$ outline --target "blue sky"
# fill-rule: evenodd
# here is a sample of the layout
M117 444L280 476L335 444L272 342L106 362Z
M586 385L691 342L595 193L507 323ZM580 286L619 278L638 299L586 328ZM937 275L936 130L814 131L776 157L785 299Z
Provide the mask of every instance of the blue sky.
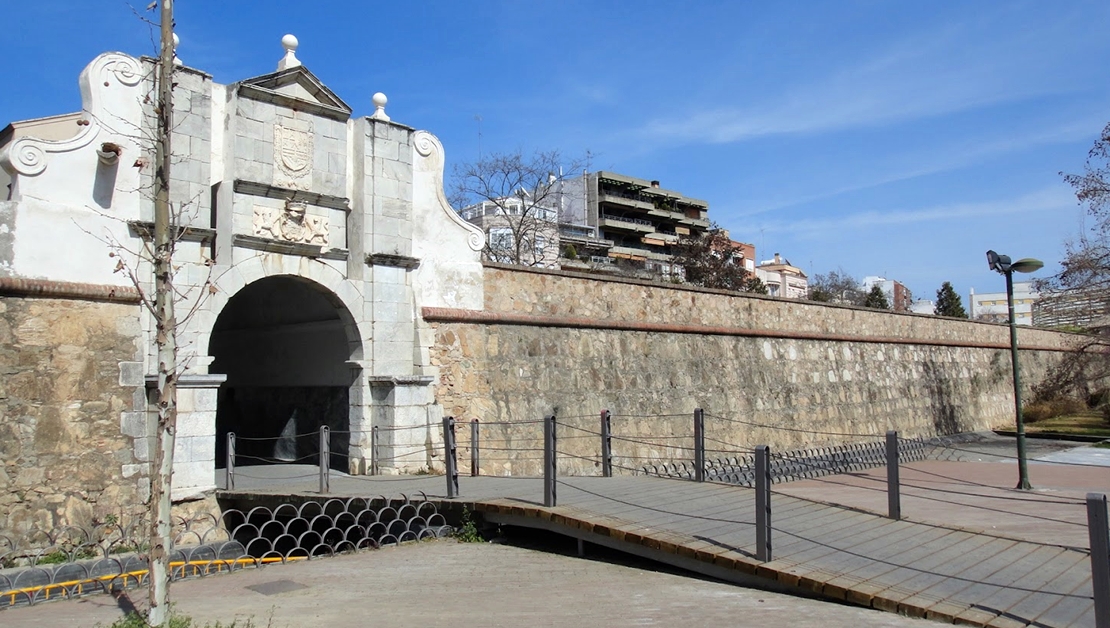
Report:
M268 1L259 3L178 0L179 58L226 83L273 71L281 54L280 37L289 31L300 39L299 59L362 115L372 113L371 94L385 92L393 120L435 133L444 143L449 164L478 157L480 116L482 152L557 149L574 158L590 153L592 167L662 181L663 186L710 202L710 216L738 239L754 243L763 259L778 251L811 274L841 268L856 276L883 275L906 283L916 295L931 298L942 281L952 281L966 301L968 289L1000 291L1003 280L987 269L984 253L989 247L1012 256L1043 258L1048 273L1057 267L1065 240L1081 230L1084 214L1058 173L1079 171L1096 135L1110 118L1110 2L659 2L649 1L318 3ZM6 34L0 42L0 123L79 110L77 75L95 55L107 50L152 55L151 32L124 2L54 0L5 6Z

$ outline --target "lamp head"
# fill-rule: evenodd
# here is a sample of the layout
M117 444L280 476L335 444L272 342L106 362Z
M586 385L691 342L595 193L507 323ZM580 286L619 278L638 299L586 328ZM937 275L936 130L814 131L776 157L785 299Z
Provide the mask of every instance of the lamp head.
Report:
M1031 273L1042 268L1044 265L1043 261L1033 258L1025 258L1014 262L1011 266L1012 270L1023 273Z
M1005 273L1011 271L1011 260L1009 256L1005 255L1000 255L992 250L986 252L989 268L1000 273Z

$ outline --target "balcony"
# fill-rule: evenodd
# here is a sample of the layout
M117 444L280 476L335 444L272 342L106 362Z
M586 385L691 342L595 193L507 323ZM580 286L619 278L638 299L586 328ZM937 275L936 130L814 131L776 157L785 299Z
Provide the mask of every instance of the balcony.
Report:
M637 196L628 195L611 190L599 191L598 197L599 203L607 203L627 208L632 208L645 211L653 210L655 207L653 203Z
M611 257L622 257L640 260L670 261L674 257L669 255L649 249L646 245L633 245L626 243L619 246L614 246L608 250Z
M602 214L600 218L600 226L615 230L626 231L630 231L638 233L653 233L655 230L655 225L651 222L646 220L608 214Z
M659 246L677 243L680 237L676 234L661 232L655 232L650 234L645 234L641 239L642 242L649 245L653 244Z
M710 223L707 219L697 218L693 218L685 216L681 216L678 220L679 224L688 225L692 227L704 230L709 228Z

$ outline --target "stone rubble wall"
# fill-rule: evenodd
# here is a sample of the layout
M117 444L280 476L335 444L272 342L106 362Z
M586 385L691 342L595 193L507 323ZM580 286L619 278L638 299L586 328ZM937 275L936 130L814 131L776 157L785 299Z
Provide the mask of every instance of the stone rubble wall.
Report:
M137 305L48 298L4 297L0 297L0 526L0 534L26 540L35 530L52 531L66 525L87 526L110 520L125 520L142 511L149 489L149 465L135 456L135 437L146 435L141 333Z
M767 443L777 450L878 439L890 428L911 437L981 430L1014 422L1007 326L734 294L632 280L613 280L572 273L487 265L484 311L424 312L435 330L433 364L440 369L434 390L445 413L462 421L500 422L536 420L554 412L568 425L560 451L596 458L599 440L575 428L597 432L599 412L612 411L614 434L654 443L650 445L618 441L613 445L619 464L633 469L650 460L691 458L693 409L705 408L709 446L724 455ZM489 447L511 446L522 451L483 454L483 472L498 474L537 471L536 452L523 451L542 446L538 425L484 426L482 440ZM1074 336L1024 328L1019 335L1024 385L1038 382ZM565 458L567 472L596 473L592 462ZM460 460L469 461L468 445L460 450Z

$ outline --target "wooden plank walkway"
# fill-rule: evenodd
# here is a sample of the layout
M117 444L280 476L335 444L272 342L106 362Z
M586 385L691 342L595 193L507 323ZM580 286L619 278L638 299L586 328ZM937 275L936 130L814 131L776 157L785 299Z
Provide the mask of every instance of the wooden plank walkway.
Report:
M1079 548L1010 539L969 530L911 521L893 521L874 514L775 492L772 498L773 562L761 563L755 559L754 491L742 487L639 476L559 478L557 508L542 507L542 482L535 478L461 477L459 498L447 501L445 479L440 476L332 477L329 497L367 497L423 494L431 500L479 511L491 522L549 530L733 582L833 599L908 615L980 626L1002 627L1035 625L1056 628L1094 625L1089 551ZM321 499L312 476L249 480L247 469L239 473L238 490L220 495L235 501L272 501L284 495Z

